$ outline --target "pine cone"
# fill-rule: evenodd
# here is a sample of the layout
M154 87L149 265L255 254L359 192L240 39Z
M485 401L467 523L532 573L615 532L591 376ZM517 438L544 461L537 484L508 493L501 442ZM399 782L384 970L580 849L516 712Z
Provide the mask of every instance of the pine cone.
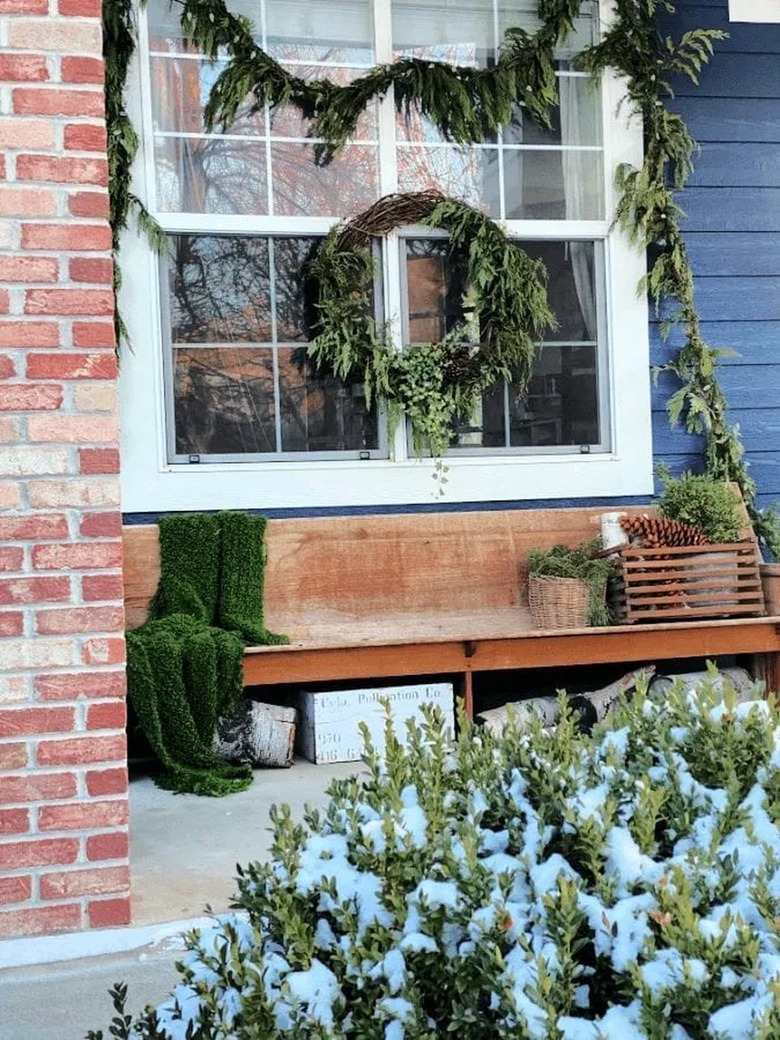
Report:
M647 548L703 545L708 543L704 533L696 527L661 516L643 516L623 517L620 521L621 526L628 535L632 543Z

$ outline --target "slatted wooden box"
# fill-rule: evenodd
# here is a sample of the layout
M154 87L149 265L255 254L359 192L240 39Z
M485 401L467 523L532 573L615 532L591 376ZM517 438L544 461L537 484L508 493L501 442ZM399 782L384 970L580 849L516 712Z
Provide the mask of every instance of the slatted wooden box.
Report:
M626 546L621 549L619 573L614 583L614 609L620 623L682 620L765 615L765 610L757 547L751 539L735 543L706 546L645 548Z

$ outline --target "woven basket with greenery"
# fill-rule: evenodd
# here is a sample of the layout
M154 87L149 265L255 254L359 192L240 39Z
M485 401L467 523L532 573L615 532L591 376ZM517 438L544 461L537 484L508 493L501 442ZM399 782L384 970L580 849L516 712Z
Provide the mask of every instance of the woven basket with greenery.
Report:
M576 627L584 627L588 626L589 589L585 582L575 578L567 578L542 575L529 575L528 584L528 597L531 616L535 628L544 629L554 629Z
M574 547L556 545L548 549L534 549L528 556L528 600L534 628L551 629L608 625L611 619L606 602L606 581L614 571L614 561L598 556L602 544L596 540Z

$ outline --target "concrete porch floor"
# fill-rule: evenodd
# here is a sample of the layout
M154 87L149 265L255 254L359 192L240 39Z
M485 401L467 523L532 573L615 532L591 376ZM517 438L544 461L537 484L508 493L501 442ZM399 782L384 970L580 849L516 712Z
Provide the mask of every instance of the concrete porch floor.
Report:
M179 935L192 924L203 923L206 906L217 912L228 910L235 890L236 865L266 858L270 847L269 811L272 804L286 802L300 820L306 803L321 807L328 802L324 792L332 779L351 776L363 769L360 762L317 766L305 760L297 760L291 769L257 770L254 783L247 791L220 799L174 794L156 788L149 776L130 780L130 823L133 920L130 928L28 940L0 941L0 1040L83 1040L88 1029L103 1028L106 1033L112 1014L108 990L117 980L129 983L129 1012L138 1013L146 1003L156 1004L165 998L179 979L174 964L184 950Z
M133 926L151 925L201 916L209 906L215 913L228 909L235 891L236 866L267 858L271 841L269 812L273 804L289 803L295 819L301 819L306 803L319 808L327 803L325 791L333 778L345 778L362 771L362 762L316 765L299 757L291 768L256 770L253 785L244 792L219 798L175 794L157 788L149 776L130 779L130 848L132 919Z

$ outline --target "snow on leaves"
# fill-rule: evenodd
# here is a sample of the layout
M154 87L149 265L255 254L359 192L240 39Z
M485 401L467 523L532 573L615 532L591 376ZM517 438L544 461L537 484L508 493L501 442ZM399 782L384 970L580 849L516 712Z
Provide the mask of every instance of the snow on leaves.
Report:
M136 1027L140 1037L174 1040L284 1039L431 1040L453 1031L462 1040L626 1040L766 1040L780 1033L780 712L770 701L739 703L715 672L697 691L674 688L660 703L641 690L591 735L581 734L563 699L557 730L511 726L499 737L466 726L453 749L435 713L411 733L408 751L389 732L386 762L368 748L368 777L333 783L329 808L296 825L284 809L274 813L275 862L251 866L240 874L238 904L247 914L220 918L212 929L190 936L181 982L169 1001Z

